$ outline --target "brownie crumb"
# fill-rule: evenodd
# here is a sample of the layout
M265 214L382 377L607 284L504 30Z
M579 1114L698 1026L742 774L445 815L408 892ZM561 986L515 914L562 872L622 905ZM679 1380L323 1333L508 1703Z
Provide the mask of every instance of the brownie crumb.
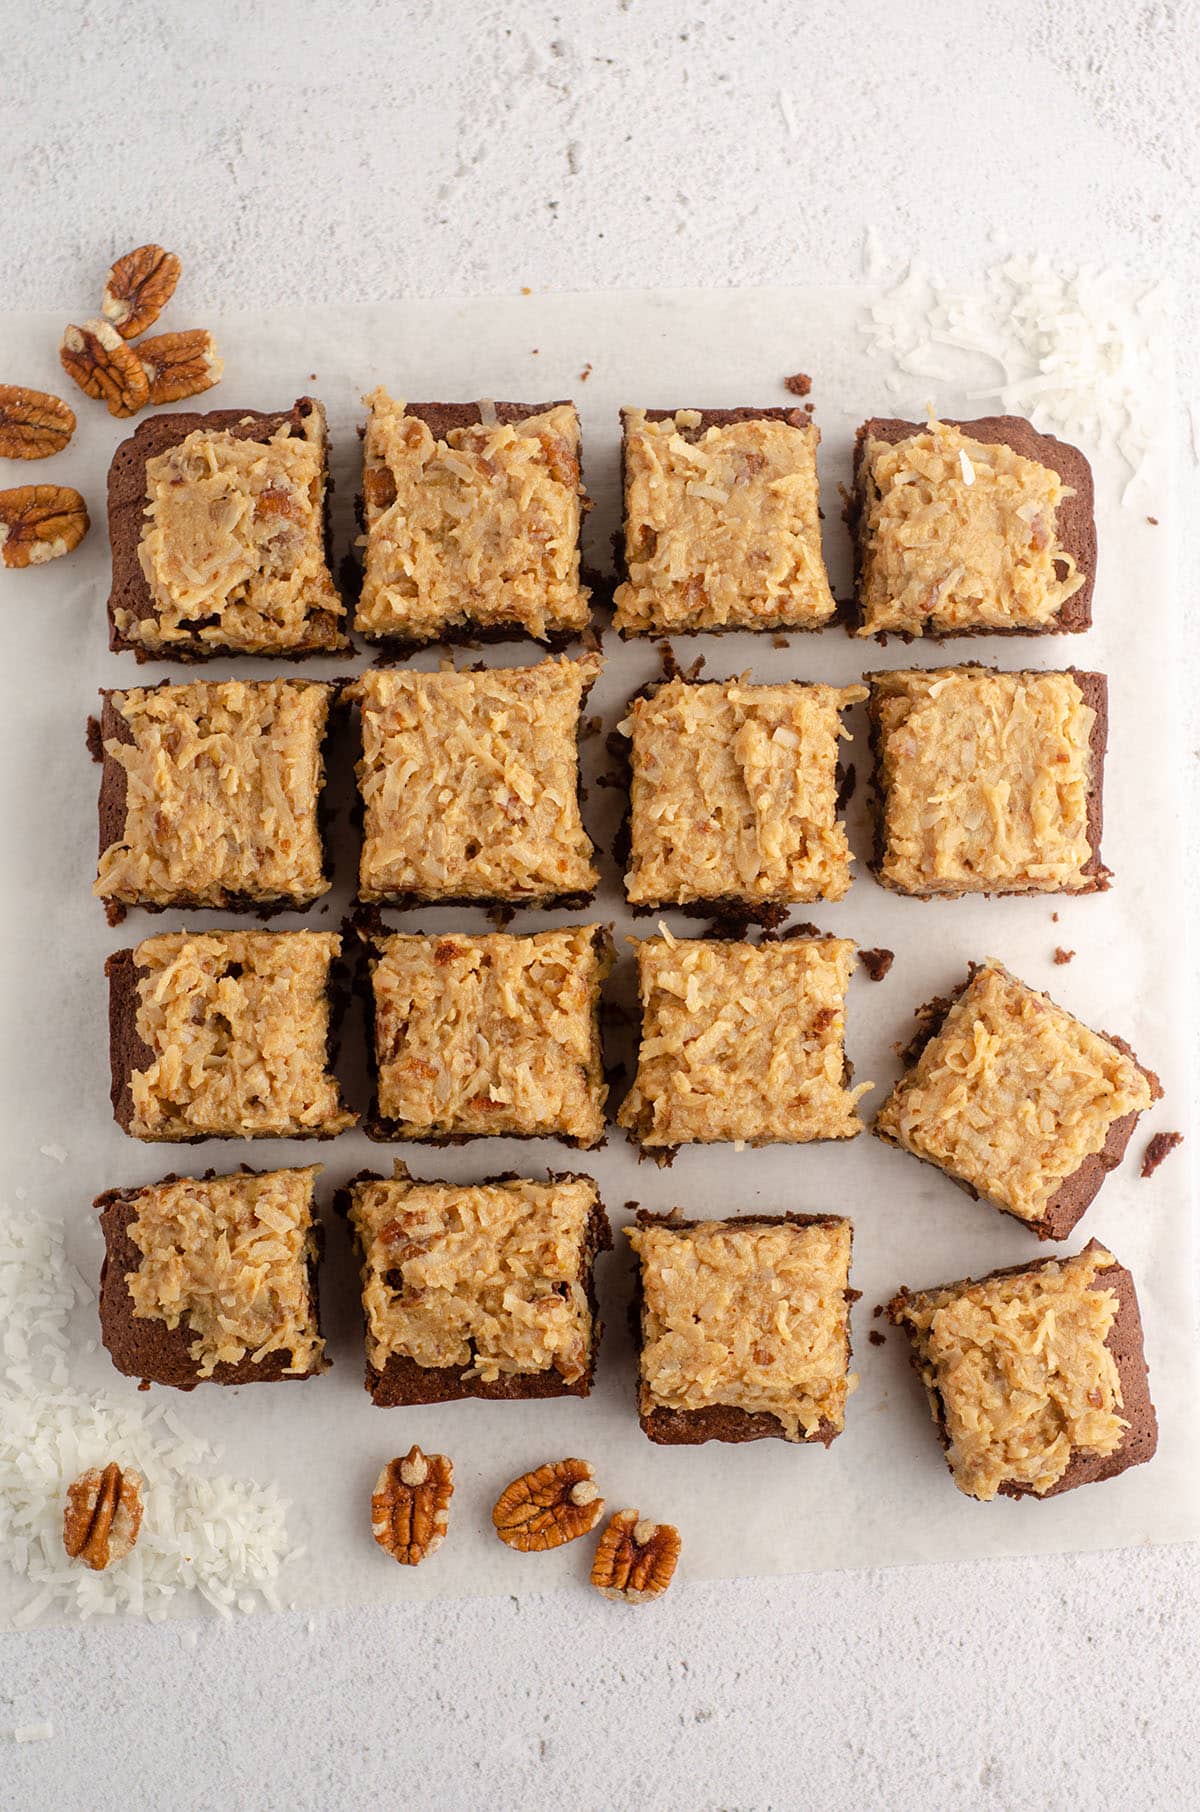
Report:
M1159 519L1153 516L1147 515L1146 522L1150 525L1155 526L1159 526Z
M778 634L772 638L772 646L777 649L786 650L790 645L788 638L784 635Z
M640 1202L636 1200L627 1200L624 1204L626 1211L630 1213L637 1213L640 1207Z
M885 947L861 949L859 953L860 959L871 981L879 982L888 974L895 960L895 952Z
M1053 960L1056 965L1063 966L1071 962L1076 954L1075 950L1067 950L1060 946L1055 948Z
M784 378L784 387L792 394L801 398L809 396L812 386L812 380L808 373L798 372Z
M1184 1135L1177 1131L1154 1134L1146 1147L1139 1175L1144 1179L1150 1178L1169 1154L1183 1142Z
M579 379L580 383L588 381L593 368L591 362L587 362L583 367L579 373Z
M875 1346L883 1346L886 1342L886 1338L885 1334L876 1329L871 1329L868 1337L871 1344Z
M885 1311L885 1306L882 1302L874 1306L872 1310L872 1318L877 1319L883 1315Z
M96 716L89 716L87 720L86 735L86 745L93 762L102 763L104 758L103 749L103 740L100 721Z
M1059 916L1058 912L1054 911L1051 915L1051 922L1056 923L1058 922Z
M805 413L811 416L814 412L814 405L811 401L804 403L803 408Z

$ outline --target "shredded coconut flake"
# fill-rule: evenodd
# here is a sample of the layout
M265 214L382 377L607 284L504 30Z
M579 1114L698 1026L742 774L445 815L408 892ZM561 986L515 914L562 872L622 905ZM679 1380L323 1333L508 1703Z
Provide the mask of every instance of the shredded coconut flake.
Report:
M283 1564L297 1556L288 1543L285 1502L275 1488L218 1473L220 1454L159 1403L146 1409L113 1393L85 1391L69 1383L70 1317L92 1294L66 1257L61 1225L8 1210L0 1206L0 1553L35 1590L13 1619L17 1627L28 1627L52 1606L62 1605L82 1618L115 1612L160 1619L177 1590L192 1589L219 1613L278 1606L275 1584ZM100 1574L69 1562L62 1545L62 1513L67 1484L83 1470L115 1458L138 1467L145 1479L145 1516L138 1546L127 1559Z
M55 1731L53 1721L46 1719L37 1722L15 1726L13 1733L14 1742L21 1743L48 1741L54 1737Z

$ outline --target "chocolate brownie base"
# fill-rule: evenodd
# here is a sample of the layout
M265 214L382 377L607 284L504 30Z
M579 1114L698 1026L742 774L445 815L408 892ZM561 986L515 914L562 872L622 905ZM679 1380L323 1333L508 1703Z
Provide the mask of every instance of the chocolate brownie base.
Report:
M154 1053L136 1031L140 980L148 972L137 967L133 947L116 951L106 959L105 972L109 985L109 1028L110 1094L114 1119L124 1132L132 1137L133 1104L131 1086L132 1073L147 1069L154 1061ZM338 1053L341 1023L348 993L339 970L331 972L329 992L330 1009L327 1042L328 1068L334 1072ZM291 1139L326 1140L339 1136L333 1132L315 1130L275 1135ZM204 1133L186 1138L160 1142L182 1145L203 1143L211 1137L241 1138L241 1134L215 1135Z
M713 1440L733 1445L763 1439L787 1439L783 1425L774 1414L719 1405L693 1410L682 1410L658 1407L647 1412L641 1406L639 1364L639 1426L651 1441L664 1445L697 1445ZM831 1225L838 1217L787 1212L779 1215L737 1215L738 1226L775 1225L782 1221L798 1226ZM630 1326L639 1352L644 1343L643 1312L645 1304L641 1263L635 1267L635 1292L630 1311ZM657 1214L639 1210L636 1221L643 1226L664 1225L675 1230L706 1225L703 1221L680 1219L676 1213ZM841 1431L825 1417L812 1433L789 1445L822 1444L826 1449ZM848 1288L844 1295L848 1309L862 1293ZM847 1368L853 1353L848 1321L847 1326Z
M1075 494L1061 503L1055 514L1058 544L1073 557L1085 583L1063 604L1055 617L1044 626L999 628L987 626L914 636L910 633L889 629L878 634L882 642L893 636L906 643L921 639L936 642L972 635L1037 635L1085 632L1091 625L1097 554L1093 478L1090 463L1077 447L1036 431L1024 417L998 416L968 421L947 419L947 425L984 444L1004 444L1017 454L1056 472ZM854 599L847 626L852 633L863 621L858 603L862 566L860 528L865 504L861 476L866 440L875 439L894 445L926 431L928 424L891 418L867 420L857 431L853 456L853 487L843 513L851 536L854 567Z
M197 431L226 432L239 439L268 443L279 429L290 424L298 432L315 405L312 398L303 397L289 410L266 413L247 409L165 414L148 418L116 450L108 475L108 517L112 562L112 580L108 606L110 649L117 652L132 651L139 663L166 660L194 663L242 655L244 650L195 638L164 651L151 650L119 631L114 614L123 609L140 622L156 615L154 601L138 557L147 498L147 463ZM331 574L335 571L331 556L330 512L333 485L328 473L329 436L325 435L324 555ZM304 647L273 651L271 658L296 661L339 649ZM351 648L349 637L344 635L337 646L344 651Z
M185 1320L174 1330L158 1319L136 1317L126 1278L138 1270L143 1256L127 1230L137 1217L137 1189L117 1190L102 1193L95 1201L106 1246L100 1279L99 1312L102 1340L117 1370L128 1376L186 1391L205 1381L225 1385L296 1380L317 1376L324 1365L304 1373L290 1373L291 1354L286 1349L269 1354L257 1363L248 1355L236 1363L221 1362L207 1379L201 1377L199 1362L191 1357L188 1349L196 1337ZM317 1275L324 1234L318 1222L313 1225L318 1247L308 1263L309 1293L319 1333L320 1319ZM159 1181L175 1182L173 1173Z
M1033 1231L1040 1240L1063 1240L1069 1236L1098 1193L1107 1175L1121 1164L1140 1115L1136 1112L1121 1117L1110 1126L1102 1151L1086 1157L1077 1170L1062 1182L1038 1221L1029 1221L998 1201L982 1195L974 1186L931 1160L912 1152L872 1124L871 1131L882 1141L929 1165L975 1200L996 1207ZM953 1005L967 989L981 965L971 963L966 980L951 995L933 1000L918 1010L920 1029L900 1057L905 1073L913 1067L928 1043L941 1029ZM1153 1099L1160 1099L1163 1092L1158 1076L1138 1060L1128 1043L1109 1032L1098 1033L1135 1063L1150 1085Z
M594 1273L596 1255L612 1248L611 1226L602 1202L597 1202L589 1221L578 1279L585 1289L592 1319L592 1336L587 1370L573 1383L566 1382L557 1371L503 1374L494 1381L463 1377L461 1367L425 1367L404 1356L392 1354L381 1371L366 1363L365 1387L377 1407L408 1407L477 1398L494 1402L571 1396L585 1398L591 1393L603 1325L599 1318ZM361 1171L334 1197L335 1211L348 1219L351 1202L350 1189L356 1183L388 1180L373 1172ZM478 1186L511 1181L516 1173L509 1172L481 1179ZM571 1173L549 1173L547 1180L552 1183L571 1181Z
M1091 1287L1115 1291L1118 1309L1105 1344L1114 1357L1121 1388L1121 1415L1130 1424L1120 1446L1110 1455L1074 1453L1062 1477L1048 1490L1039 1494L1027 1486L1005 1481L999 1487L999 1494L1013 1498L1051 1498L1078 1486L1111 1478L1154 1457L1158 1438L1157 1418L1150 1392L1140 1313L1133 1276L1122 1265L1116 1264L1099 1272ZM939 1287L952 1290L997 1278L1041 1270L1058 1260L1049 1258L1030 1264L1005 1267L977 1280L967 1279ZM936 1390L927 1390L943 1450L950 1451L944 1402ZM905 1285L886 1306L888 1317L912 1341L903 1319L903 1312L911 1293ZM921 1360L914 1343L910 1361L924 1387Z
M695 427L679 430L685 439L694 440L710 428L720 428L747 421L782 421L794 427L810 428L813 424L811 416L804 410L786 407L761 407L743 406L726 409L703 409L694 411L700 418ZM672 635L699 634L716 636L734 633L771 633L802 634L813 633L845 620L846 607L839 601L837 613L819 624L803 625L781 621L763 621L747 632L743 625L734 624L716 628L671 630ZM629 574L625 554L624 522L612 535L617 584L628 580ZM620 475L623 518L626 492L626 446L625 411L622 412L623 429L621 447ZM649 628L636 630L620 629L622 639L662 639L663 628ZM678 409L647 409L642 412L648 421L656 422L671 419L687 405L680 405Z
M1093 710L1094 720L1089 742L1091 768L1087 798L1086 833L1091 854L1080 872L1089 877L1089 886L1068 891L1075 895L1108 890L1112 876L1102 859L1104 761L1107 752L1109 723L1108 683L1106 674L1069 667L1063 670L1073 677L1087 706ZM874 681L882 675L870 671L862 677L871 690L867 703L868 741L873 763L872 786L873 845L869 866L880 885L914 899L981 897L1050 897L1050 893L1069 890L1004 889L986 893L965 890L934 893L917 893L894 888L882 873L886 844L884 813L887 795L881 783L882 765L881 733ZM992 673L1007 671L973 662L956 663L959 668Z
M442 626L436 633L424 636L374 635L360 629L359 634L377 650L382 661L402 658L416 650L433 645L457 647L478 647L514 641L534 640L551 652L560 652L579 641L588 630L554 630L541 637L534 637L528 629L516 623L485 627L473 626L468 617L460 623ZM480 403L406 403L405 414L422 420L437 440L444 440L451 430L483 425ZM496 402L492 405L498 425L513 426L553 408L573 406L568 398L537 404ZM356 511L360 532L366 532L365 504L361 492L356 499ZM478 902L445 902L449 904L474 904ZM582 526L578 542L582 553ZM365 437L365 429L360 429L360 438Z

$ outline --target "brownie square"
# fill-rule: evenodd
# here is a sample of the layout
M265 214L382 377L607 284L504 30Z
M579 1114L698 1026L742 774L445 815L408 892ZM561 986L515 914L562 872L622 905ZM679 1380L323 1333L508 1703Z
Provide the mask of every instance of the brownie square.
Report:
M864 1129L855 1105L871 1084L850 1088L851 1071L844 1052L844 1002L855 959L855 945L848 940L815 936L758 943L712 939L678 940L666 934L636 943L642 1023L636 1078L618 1113L618 1122L642 1148L665 1156L684 1143L731 1142L751 1145L853 1138Z
M583 632L589 623L589 592L580 579L581 520L588 504L580 473L581 428L574 403L398 403L379 388L370 395L364 452L364 579L354 626L370 640L401 648L435 641L496 640L523 634L557 645Z
M1096 535L1091 467L1079 449L1036 431L1023 417L1003 416L960 422L872 419L859 428L854 451L854 488L847 512L855 553L856 633L861 636L942 637L979 634L1046 634L1083 631L1089 628L1096 567Z
M597 655L576 661L559 658L520 668L430 672L375 670L363 674L348 691L360 706L362 751L357 770L365 824L358 887L361 900L407 906L424 902L582 906L599 882L591 844L580 815L578 738L583 704L602 667Z
M505 934L434 936L395 934L380 939L370 959L377 1111L367 1129L374 1138L455 1141L477 1136L554 1137L583 1149L604 1142L606 1088L599 1020L601 985L613 962L611 937L600 926L581 926L524 936Z
M149 1142L192 1142L205 1138L330 1138L356 1124L359 1116L346 1110L332 1065L334 1035L333 966L342 948L338 935L312 932L223 931L163 934L113 954L107 961L113 1111L116 1122L131 1136Z
M736 1443L767 1438L827 1445L843 1430L846 1398L858 1384L850 1365L849 1309L856 1293L849 1289L852 1223L839 1217L781 1214L705 1222L640 1213L627 1235L638 1257L635 1335L639 1349L639 1417L644 1433L659 1444L697 1444L712 1440Z
M592 1272L597 1253L611 1246L611 1230L594 1181L584 1175L552 1174L544 1183L508 1175L473 1185L417 1181L398 1163L391 1181L363 1172L339 1197L338 1207L350 1218L360 1256L367 1357L366 1386L376 1404L385 1407L443 1402L473 1397L501 1400L590 1394L601 1331Z
M631 739L630 863L625 878L627 898L635 907L704 906L714 910L841 898L849 888L851 855L838 807L841 712L868 696L864 688L795 683L751 686L738 679L694 683L678 676L633 699L623 729Z
M103 765L99 797L99 869L93 892L106 903L110 922L118 923L130 905L152 910L205 907L258 913L308 907L329 889L319 818L324 776L323 746L335 684L276 679L256 682L201 682L102 692L102 715L88 737Z
M920 1034L905 1054L905 1072L879 1111L872 1129L880 1138L941 1169L972 1196L986 1200L1028 1225L1040 1238L1060 1240L1068 1236L1126 1150L1138 1118L1162 1092L1156 1076L1141 1065L1125 1042L1096 1032L992 961L974 967L956 994L922 1009Z
M1069 670L1053 672L1000 672L972 666L871 673L868 711L874 757L875 817L874 871L883 886L915 897L1090 892L1106 889L1110 876L1101 859L1104 760L1108 730L1107 679L1101 674Z
M820 433L804 411L784 408L667 411L623 409L622 475L624 504L623 579L615 594L615 626L624 636L701 631L818 629L834 619L837 607L828 583L821 546L816 454Z
M315 1376L326 1369L316 1283L323 1233L314 1213L313 1192L320 1165L307 1168L185 1178L170 1176L147 1187L108 1191L96 1199L105 1245L99 1304L102 1339L118 1371L133 1377L189 1391L202 1381L231 1385Z
M111 648L134 651L139 661L163 657L195 662L217 655L272 655L294 658L347 648L344 606L332 578L329 539L328 433L323 407L311 398L300 398L290 410L270 413L242 410L157 415L146 420L116 450L108 477L108 507L113 579L108 606Z
M889 1319L906 1333L955 1485L966 1494L986 1502L999 1495L1045 1497L1115 1476L1154 1457L1158 1426L1149 1391L1140 1314L1133 1278L1108 1251L1094 1240L1079 1254L996 1271L978 1281L964 1280L920 1293L903 1288L888 1306Z

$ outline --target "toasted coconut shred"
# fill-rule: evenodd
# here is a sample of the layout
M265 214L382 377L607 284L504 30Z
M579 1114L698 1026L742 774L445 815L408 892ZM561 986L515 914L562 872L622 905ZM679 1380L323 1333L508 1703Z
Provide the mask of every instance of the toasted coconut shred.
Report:
M845 831L837 817L837 762L843 709L868 697L864 687L837 688L816 684L750 685L738 680L696 685L677 679L666 682L649 697L636 698L624 727L632 737L631 866L625 880L631 904L685 903L731 896L752 901L805 901L842 898L850 884L850 853Z
M355 1184L350 1213L362 1254L368 1364L380 1372L394 1354L426 1367L454 1367L465 1377L492 1382L507 1374L557 1371L567 1384L579 1381L588 1369L594 1327L586 1286L590 1225L600 1198L590 1178L563 1178L543 1185L520 1179L468 1187L413 1181L399 1165L395 1180Z
M162 1619L177 1594L190 1591L224 1617L262 1607L282 1609L278 1588L281 1572L299 1553L287 1534L287 1504L275 1487L223 1473L220 1450L190 1432L179 1412L156 1402L149 1408L132 1388L121 1394L72 1383L72 1316L95 1313L93 1294L67 1258L61 1225L36 1216L25 1203L17 1213L0 1204L0 1548L8 1565L31 1585L30 1597L13 1618L18 1628L32 1625L57 1606L78 1618L118 1614ZM116 1456L144 1477L144 1517L138 1545L121 1563L98 1572L70 1561L63 1549L63 1507L68 1485L86 1469L107 1464Z
M637 943L642 1032L636 1079L617 1117L646 1148L721 1141L753 1143L851 1138L863 1130L855 1105L872 1083L847 1088L843 1007L855 956L850 940L802 939L760 945L710 940L677 941L664 935Z
M1088 1157L1100 1153L1115 1121L1151 1106L1152 1088L1145 1074L1128 1055L991 960L972 979L918 1059L879 1111L874 1128L881 1136L938 1165L1027 1221L1040 1221L1061 1185Z
M529 667L468 672L372 671L361 676L349 690L361 705L363 754L357 769L366 818L360 870L360 896L372 902L410 893L425 898L527 899L592 890L598 882L591 843L580 817L577 733L583 701L602 668L599 656L579 660L553 659Z
M309 1266L317 1254L312 1192L320 1167L166 1182L136 1192L136 1214L127 1234L143 1255L136 1271L125 1275L135 1317L160 1320L173 1330L184 1323L195 1336L188 1348L202 1378L210 1378L219 1364L236 1364L248 1357L257 1364L272 1353L289 1353L288 1373L305 1374L320 1368L325 1343L318 1333Z
M144 618L121 608L114 613L117 629L149 650L168 652L180 642L227 646L254 653L342 647L344 608L326 562L324 541L325 473L325 416L315 404L297 432L289 420L265 443L222 431L197 430L146 464L147 504L138 557L154 603L154 613Z
M1086 581L1071 555L1057 542L1055 523L1058 505L1074 494L1055 472L1003 445L980 442L935 419L927 430L897 443L867 440L859 476L865 504L859 530L862 564L860 637L886 632L948 634L967 628L1038 628L1049 624Z
M595 926L523 936L501 935L434 937L398 934L385 939L373 968L379 1113L408 1138L481 1134L558 1135L589 1147L603 1140L606 1095L599 1027L600 984L612 965L611 943Z
M626 1230L641 1263L643 1295L640 1394L643 1415L659 1407L687 1411L723 1406L776 1416L788 1440L801 1441L822 1431L843 1429L845 1401L858 1382L849 1372L848 1291L851 1225L843 1220L813 1225L740 1226L736 1221L684 1229L644 1226Z
M700 412L684 410L662 421L649 420L644 410L625 410L625 558L628 576L615 592L615 627L627 633L667 630L781 627L816 628L831 620L836 610L821 552L816 454L820 434L814 425L759 419L702 429Z
M426 423L379 389L366 398L369 409L365 446L364 493L366 519L364 583L355 626L367 636L429 639L452 626L518 627L537 637L582 630L587 625L589 592L580 582L579 533L586 496L580 477L580 426L574 406L562 403L510 426L498 423L495 408L481 405L481 424L452 429L438 440Z
M1090 742L1096 717L1071 673L995 673L967 668L872 674L873 707L878 725L884 837L881 878L901 892L1084 891L1093 883L1084 870L1093 853L1087 834L1088 800L1093 778Z
M1095 1243L1081 1254L1038 1270L930 1292L901 1295L893 1306L892 1318L911 1331L935 1421L944 1425L952 1474L960 1491L988 1502L1003 1484L1020 1485L1042 1495L1060 1481L1076 1454L1110 1455L1120 1447L1129 1424L1119 1415L1122 1397L1116 1359L1106 1343L1119 1309L1115 1290L1095 1287L1097 1279L1117 1261Z
M188 902L219 907L232 895L263 901L285 898L306 905L328 890L316 809L323 778L322 747L333 687L317 682L275 680L260 682L202 682L113 693L111 701L134 740L107 739L103 755L125 771L126 811L123 835L102 853L94 892L98 897L127 904Z
M134 951L138 996L136 1031L153 1055L148 1066L131 1072L132 1134L147 1140L186 1140L197 1136L280 1137L343 1131L356 1123L356 1115L345 1111L328 1060L330 966L342 946L338 935L308 932L231 932L206 934L167 934L142 941Z

